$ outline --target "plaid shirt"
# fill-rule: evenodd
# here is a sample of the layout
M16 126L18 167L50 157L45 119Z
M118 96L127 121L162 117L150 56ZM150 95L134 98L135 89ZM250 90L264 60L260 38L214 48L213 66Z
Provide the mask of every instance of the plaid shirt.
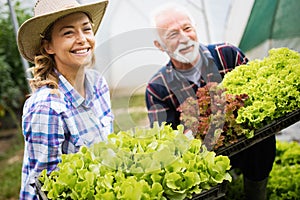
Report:
M106 140L107 135L113 131L113 115L111 111L110 95L108 86L104 78L97 72L89 69L86 73L85 85L86 89L86 99L82 97L62 75L59 75L59 95L51 94L51 89L46 86L40 88L25 102L22 119L23 132L25 140L25 146L22 173L22 183L20 195L20 199L37 199L34 188L30 185L34 183L35 179L44 168L49 172L55 169L57 164L61 161L61 154L76 153L82 145L90 146L91 144Z
M189 81L181 74L174 69L171 60L166 66L162 67L160 71L153 76L146 87L146 103L148 111L148 116L152 127L154 121L162 122L165 121L169 124L171 124L174 129L180 124L180 112L176 110L180 104L183 103L186 98L192 96L196 98L196 92L198 88L197 84ZM233 69L237 66L242 64L246 64L248 60L240 49L227 43L222 44L204 46L200 44L200 51L202 51L202 55L206 56L209 66L201 68L200 87L204 86L208 82L221 82L225 74Z

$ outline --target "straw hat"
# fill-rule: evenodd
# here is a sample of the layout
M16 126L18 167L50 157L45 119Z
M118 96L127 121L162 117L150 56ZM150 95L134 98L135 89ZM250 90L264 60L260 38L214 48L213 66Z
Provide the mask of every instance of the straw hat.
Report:
M81 5L75 0L38 0L34 8L34 16L23 23L20 27L18 31L17 41L19 50L22 56L30 62L34 63L34 58L39 52L40 47L41 43L41 38L40 34L43 34L49 25L59 18L72 13L80 11L88 14L94 25L93 28L94 33L96 33L104 15L108 2L108 0L103 0L91 4L87 4Z

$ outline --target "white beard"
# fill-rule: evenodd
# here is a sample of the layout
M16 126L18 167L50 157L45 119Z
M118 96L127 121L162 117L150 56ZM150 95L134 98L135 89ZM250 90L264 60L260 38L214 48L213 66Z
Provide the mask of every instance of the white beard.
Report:
M168 52L169 56L170 56L176 60L183 63L190 63L194 62L197 58L199 54L199 43L195 41L191 40L189 40L187 44L179 44L179 45L174 52ZM193 44L194 48L192 52L189 52L185 54L181 54L180 51L181 50L186 48L192 46Z

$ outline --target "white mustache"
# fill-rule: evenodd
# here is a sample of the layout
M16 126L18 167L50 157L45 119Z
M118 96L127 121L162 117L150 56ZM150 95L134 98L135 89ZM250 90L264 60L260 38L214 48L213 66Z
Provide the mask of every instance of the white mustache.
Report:
M193 62L196 57L196 54L198 54L198 49L199 43L195 41L191 40L190 40L186 43L188 44L179 44L179 45L174 52L169 52L170 55L176 59L182 62L187 63ZM186 54L183 54L179 52L182 50L184 50L192 46L193 46L194 46L194 50L193 51ZM191 60L191 54L193 60Z
M189 40L187 44L179 44L179 45L175 51L173 52L178 52L178 53L182 50L186 49L192 46L197 44L198 43L192 40Z

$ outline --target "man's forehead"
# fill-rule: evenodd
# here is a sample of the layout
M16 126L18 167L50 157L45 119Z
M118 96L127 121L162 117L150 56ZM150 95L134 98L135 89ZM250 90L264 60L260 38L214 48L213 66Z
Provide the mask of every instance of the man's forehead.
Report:
M176 11L170 11L161 14L157 16L156 17L156 24L157 28L167 28L173 25L175 26L177 23L177 25L185 23L186 24L191 24L191 20L189 17L189 16L184 13Z
M181 29L187 26L191 26L192 25L191 20L188 19L190 18L181 18L183 19L175 18L170 18L166 20L168 21L160 21L162 22L157 24L157 30L158 28L160 32L167 32L175 30Z
M178 23L174 24L171 26L164 28L159 28L158 32L163 35L166 36L175 32L179 32L181 30L185 29L185 27L190 26L192 26L190 21L186 21L186 22L185 24L182 20L182 23Z

